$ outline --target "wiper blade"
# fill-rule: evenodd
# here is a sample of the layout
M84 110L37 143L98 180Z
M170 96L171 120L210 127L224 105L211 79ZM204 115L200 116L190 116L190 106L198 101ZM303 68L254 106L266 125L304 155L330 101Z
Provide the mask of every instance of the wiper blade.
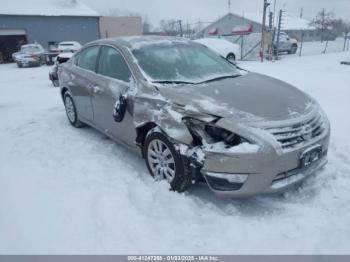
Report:
M206 83L214 81L217 81L229 78L235 78L240 76L242 75L239 74L235 75L231 75L216 77L212 79L207 80L199 83L200 84Z
M152 81L152 83L168 84L194 84L196 83L184 81L168 80L163 80L161 81Z

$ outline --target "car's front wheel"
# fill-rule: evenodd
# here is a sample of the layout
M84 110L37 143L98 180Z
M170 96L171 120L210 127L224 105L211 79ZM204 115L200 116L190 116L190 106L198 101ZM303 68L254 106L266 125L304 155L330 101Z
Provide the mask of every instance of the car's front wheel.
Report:
M74 101L70 93L68 91L64 93L64 103L67 117L71 125L77 128L79 128L83 126L84 124L79 120L77 112Z
M146 139L144 147L144 157L148 168L150 173L155 180L161 180L166 179L170 185L172 190L176 191L181 192L185 191L191 183L191 177L185 165L179 152L175 148L173 144L166 135L159 131L150 132Z

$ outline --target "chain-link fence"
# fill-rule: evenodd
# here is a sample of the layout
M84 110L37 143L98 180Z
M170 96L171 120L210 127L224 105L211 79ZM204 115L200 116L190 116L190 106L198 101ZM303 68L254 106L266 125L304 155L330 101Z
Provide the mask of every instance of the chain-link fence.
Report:
M282 59L286 57L315 55L319 54L350 51L350 33L344 32L337 37L331 30L326 34L319 29L288 30L284 26L282 14L281 10L281 20L279 31L278 26L275 28L269 28L265 34L265 53L264 57L275 60ZM241 52L237 57L241 60L260 60L261 33L252 33L247 35L221 36L225 39L240 46Z

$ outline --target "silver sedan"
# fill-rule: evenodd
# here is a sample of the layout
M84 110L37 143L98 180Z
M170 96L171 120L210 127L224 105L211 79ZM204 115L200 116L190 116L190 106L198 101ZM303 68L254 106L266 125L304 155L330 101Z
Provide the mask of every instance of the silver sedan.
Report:
M280 191L301 181L321 168L326 164L330 132L329 120L316 101L298 89L284 82L262 75L245 71L230 63L203 45L181 38L157 37L131 37L99 40L86 45L63 66L59 73L61 93L69 121L74 127L81 127L86 124L99 130L114 140L122 143L143 156L151 175L157 180L165 179L169 182L171 189L181 192L199 181L206 182L211 190L220 195L233 196L245 196Z

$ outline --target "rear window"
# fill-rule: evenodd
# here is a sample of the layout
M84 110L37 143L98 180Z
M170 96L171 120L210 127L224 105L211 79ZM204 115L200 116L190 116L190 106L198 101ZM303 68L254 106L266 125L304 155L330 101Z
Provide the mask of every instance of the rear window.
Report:
M42 50L42 48L38 46L22 46L21 49L21 51L28 52L37 52Z
M95 72L97 59L100 47L96 46L92 46L94 47L89 47L83 50L79 55L78 61L77 65L82 68L87 70L94 71Z

